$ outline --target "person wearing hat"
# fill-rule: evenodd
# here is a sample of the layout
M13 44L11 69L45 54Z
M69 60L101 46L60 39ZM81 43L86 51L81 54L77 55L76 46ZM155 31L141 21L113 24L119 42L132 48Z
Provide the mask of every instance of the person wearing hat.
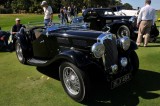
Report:
M140 46L142 41L142 38L144 38L144 45L142 46L146 47L148 43L150 36L151 26L154 25L154 24L156 17L155 9L154 9L150 6L151 2L151 0L145 0L145 6L141 8L141 9L138 16L137 21L137 27L139 28L137 42L136 40L137 46Z
M19 31L21 28L22 27L25 25L22 25L19 18L16 18L15 20L16 24L12 27L12 35L15 35L18 31L19 33Z
M43 7L44 13L44 22L45 26L46 26L52 22L53 15L53 11L51 7L51 5L50 7L46 1L42 1L41 6Z

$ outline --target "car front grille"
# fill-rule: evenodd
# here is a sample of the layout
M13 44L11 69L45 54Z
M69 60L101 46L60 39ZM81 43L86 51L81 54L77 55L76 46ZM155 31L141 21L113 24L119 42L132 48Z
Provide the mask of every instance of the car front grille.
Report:
M108 69L113 65L118 64L118 52L116 43L116 39L114 38L110 39L105 39L103 42L105 46L105 48L106 48L104 57L105 59L105 65L106 69Z

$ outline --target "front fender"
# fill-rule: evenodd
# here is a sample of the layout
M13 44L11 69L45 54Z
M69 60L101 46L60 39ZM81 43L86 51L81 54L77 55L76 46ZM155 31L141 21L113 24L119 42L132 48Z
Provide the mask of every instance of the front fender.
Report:
M128 52L133 51L138 49L138 48L137 44L133 41L131 39L130 49L129 47Z
M91 64L91 62L85 55L85 54L79 51L71 50L67 51L61 52L59 55L58 54L54 60L55 61L62 61L60 62L64 61L68 61L78 66L79 67L84 67L90 64Z

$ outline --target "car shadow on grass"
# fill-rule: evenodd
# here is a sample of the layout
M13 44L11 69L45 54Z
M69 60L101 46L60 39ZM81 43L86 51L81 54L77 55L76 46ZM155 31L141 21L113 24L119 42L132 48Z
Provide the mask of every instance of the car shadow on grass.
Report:
M136 106L140 103L139 98L140 97L144 99L155 99L160 97L160 94L152 92L160 90L160 73L152 72L154 71L144 70L139 70L139 71L134 79L127 84L122 85L119 87L113 90L108 91L105 89L101 90L103 89L99 88L99 92L100 91L98 95L96 93L97 97L95 97L95 101L93 103L93 101L87 104L89 106ZM105 88L104 86L103 88Z
M56 80L60 81L59 76L59 72L56 70L58 69L52 66L48 66L50 67L37 67L37 71L38 71L43 74L47 76Z
M93 99L89 102L87 102L83 105L92 106L136 106L140 103L139 98L140 97L144 99L155 99L160 97L160 94L156 93L153 92L156 91L160 90L160 73L154 72L155 71L143 70L139 70L139 71L133 80L126 84L124 84L117 88L113 90L109 90L103 82L96 82L94 83L98 83L92 91L94 91L92 94ZM46 68L42 68L38 67L37 70L42 73L54 79L59 80L58 73L58 71L54 71L54 69Z

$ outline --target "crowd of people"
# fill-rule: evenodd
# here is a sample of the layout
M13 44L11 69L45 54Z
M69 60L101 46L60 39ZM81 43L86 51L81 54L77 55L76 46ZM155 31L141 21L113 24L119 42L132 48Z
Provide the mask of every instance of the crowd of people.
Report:
M65 7L65 6L60 8L60 12L59 17L61 21L61 24L65 24L71 22L72 19L78 16L78 11L76 6L74 5L70 5L72 6Z

